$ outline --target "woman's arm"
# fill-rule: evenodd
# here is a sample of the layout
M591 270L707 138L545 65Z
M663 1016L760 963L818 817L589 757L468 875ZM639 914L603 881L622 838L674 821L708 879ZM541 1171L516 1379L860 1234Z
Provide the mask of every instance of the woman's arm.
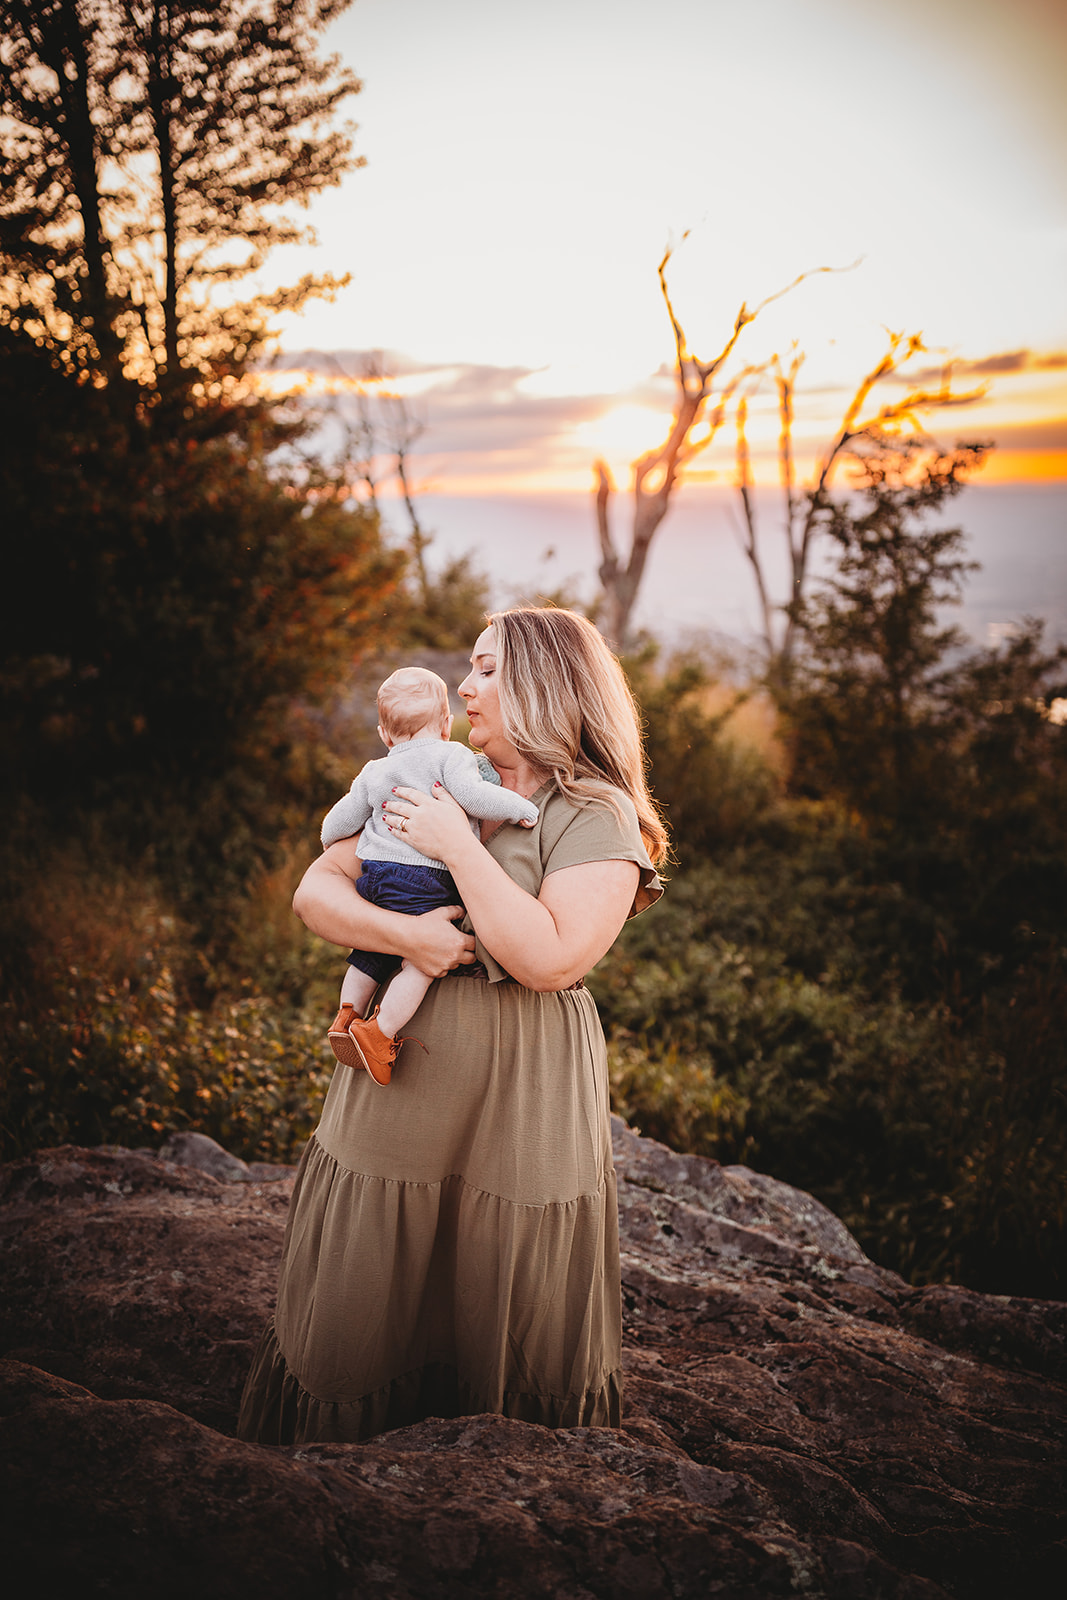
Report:
M407 916L374 906L360 896L354 886L360 870L355 837L335 843L309 866L293 898L293 910L311 931L335 944L405 957L430 977L440 977L459 965L474 962L474 939L460 932L453 921L464 913L461 906L439 908L420 916Z
M532 990L553 991L568 988L591 969L615 941L633 903L640 876L637 863L610 859L563 868L546 876L537 899L518 886L468 829L461 808L441 789L435 789L433 798L402 788L388 810L405 818L404 835L416 849L447 864L482 944L512 977Z

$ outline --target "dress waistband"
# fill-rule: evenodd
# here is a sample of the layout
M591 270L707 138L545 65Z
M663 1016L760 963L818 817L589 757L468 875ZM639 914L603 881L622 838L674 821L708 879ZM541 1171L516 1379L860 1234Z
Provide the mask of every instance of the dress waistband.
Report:
M477 962L472 964L460 965L450 970L447 977L474 977L488 980L489 974L483 963ZM570 992L585 988L584 979L580 979L563 990L557 992ZM502 981L517 982L516 980L509 978Z

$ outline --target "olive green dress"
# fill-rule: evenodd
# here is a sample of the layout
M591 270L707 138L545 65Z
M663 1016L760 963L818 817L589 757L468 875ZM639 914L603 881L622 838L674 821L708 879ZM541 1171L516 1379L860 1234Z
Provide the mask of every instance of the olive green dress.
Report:
M368 1074L339 1066L300 1166L285 1236L276 1315L264 1334L244 1390L238 1437L275 1444L360 1440L422 1418L491 1412L552 1426L617 1425L620 1419L620 1291L616 1200L610 1137L606 1055L596 1007L584 985L563 992L535 993L511 979L478 942L479 970L436 980L406 1031L423 1042L402 1047L388 1088L377 1087ZM506 823L489 838L488 851L521 886L536 896L544 876L563 867L607 859L634 860L642 870L632 915L661 894L628 798L618 794L626 822L602 804L575 807L551 783L537 793L540 821L531 831Z

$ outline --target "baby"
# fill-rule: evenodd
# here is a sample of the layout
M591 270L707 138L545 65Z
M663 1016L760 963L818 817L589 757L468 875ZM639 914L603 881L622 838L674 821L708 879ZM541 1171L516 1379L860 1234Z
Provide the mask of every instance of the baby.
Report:
M437 780L472 818L523 823L532 827L539 817L536 805L482 776L473 751L450 740L452 721L445 682L435 672L413 666L395 671L378 690L379 736L389 751L386 757L366 763L348 792L326 815L321 834L324 847L362 831L356 852L362 864L356 890L373 904L413 916L460 902L455 883L443 863L425 857L384 824L382 807L396 786L408 786L428 793ZM388 1084L399 1045L395 1036L416 1012L432 980L407 960L376 952L352 951L340 996L340 1007L328 1036L337 1060L356 1069L365 1067L376 1084ZM372 1018L363 1016L377 988L389 981Z

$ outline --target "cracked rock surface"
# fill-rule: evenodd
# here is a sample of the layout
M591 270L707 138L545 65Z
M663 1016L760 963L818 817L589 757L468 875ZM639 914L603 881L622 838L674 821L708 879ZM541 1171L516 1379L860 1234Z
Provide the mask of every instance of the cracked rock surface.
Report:
M627 1374L623 1430L549 1430L492 1416L426 1421L361 1445L268 1449L231 1438L243 1375L271 1303L292 1176L286 1169L228 1166L218 1149L194 1144L153 1153L61 1148L0 1168L0 1501L5 1571L32 1575L32 1592L106 1595L434 1600L439 1597L773 1597L1040 1597L1063 1593L1067 1570L1067 1306L938 1287L918 1291L868 1260L837 1219L809 1196L758 1173L672 1152L616 1123Z

